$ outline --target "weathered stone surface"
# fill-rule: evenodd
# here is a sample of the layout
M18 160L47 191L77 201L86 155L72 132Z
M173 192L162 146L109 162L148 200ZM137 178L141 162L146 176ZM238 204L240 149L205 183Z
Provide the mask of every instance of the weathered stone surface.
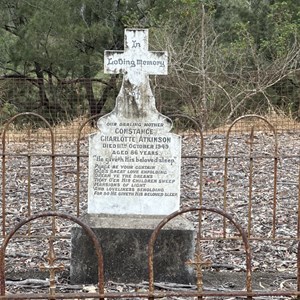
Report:
M105 51L105 72L110 73L123 73L123 83L117 98L114 110L98 120L98 127L100 131L90 136L89 145L89 176L88 199L88 213L159 215L167 215L179 209L180 197L181 137L169 132L173 126L171 120L158 112L155 106L155 100L151 90L148 75L153 74L167 74L167 53L163 51L155 52L148 51L148 31L144 29L127 29L125 33L124 51Z
M124 51L105 51L105 73L123 74L123 82L113 111L98 120L99 132L90 136L89 145L88 213L86 220L96 234L103 248L106 280L133 282L148 279L147 256L147 245L152 232L164 215L168 215L179 209L180 199L181 137L170 132L172 125L171 120L157 111L154 97L150 88L149 75L158 75L167 74L167 53L163 51L155 52L148 51L148 29L126 29L125 35ZM184 264L192 257L194 237L193 227L185 220L180 217L163 230L156 244L154 260L157 280L184 282L190 283L192 269ZM82 230L76 227L72 229L71 280L75 283L92 283L97 281L97 267L93 248Z
M140 282L144 280L148 280L147 254L148 242L154 229L162 219L146 216L128 216L86 215L84 220L93 230L96 234L101 244L104 257L105 277L105 281L110 280L120 282ZM155 281L164 281L184 283L193 283L195 280L192 269L185 264L187 260L193 258L194 232L193 225L181 216L170 222L162 231L155 245L154 266L154 271ZM81 228L77 227L72 229L71 282L75 284L80 283L97 283L97 268L96 259L93 247L90 241Z
M151 134L145 135L117 134L116 131L121 132L125 127L119 126L119 121L116 126L109 128L111 129L94 135L90 137L90 154L89 167L90 171L89 182L89 192L88 213L127 214L160 215L167 215L179 209L180 199L180 138L171 134L161 134L157 135ZM115 142L104 141L102 140L115 138ZM131 138L131 142L121 142L127 138ZM154 142L155 139L162 142ZM139 140L144 140L144 142L139 142ZM140 128L144 128L142 124Z

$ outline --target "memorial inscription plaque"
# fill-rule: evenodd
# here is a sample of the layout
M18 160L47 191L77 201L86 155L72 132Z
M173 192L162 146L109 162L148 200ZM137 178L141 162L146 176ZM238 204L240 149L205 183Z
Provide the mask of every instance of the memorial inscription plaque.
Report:
M123 74L123 82L112 112L100 118L97 123L99 131L89 137L88 213L83 217L83 221L91 227L103 248L103 255L106 268L105 278L112 281L130 283L148 279L147 246L152 233L164 216L179 209L180 197L181 137L170 132L172 127L171 120L157 111L154 97L150 88L149 75L167 75L167 53L163 51L148 51L148 29L125 29L124 51L105 51L105 73ZM195 237L193 225L181 216L174 219L161 230L160 237L156 242L154 267L157 272L156 280L161 281L189 283L193 282L191 270L185 263L192 256ZM72 284L98 283L98 275L94 247L82 228L76 227L72 229L72 243L70 276Z
M156 215L167 215L179 209L180 195L181 137L170 132L172 125L171 120L157 111L154 97L150 88L149 75L160 75L167 74L167 53L163 51L148 51L148 29L125 29L125 36L124 51L106 51L104 63L106 73L123 74L123 83L117 98L114 110L98 120L98 127L100 131L90 136L89 145L89 176L88 199L88 213Z

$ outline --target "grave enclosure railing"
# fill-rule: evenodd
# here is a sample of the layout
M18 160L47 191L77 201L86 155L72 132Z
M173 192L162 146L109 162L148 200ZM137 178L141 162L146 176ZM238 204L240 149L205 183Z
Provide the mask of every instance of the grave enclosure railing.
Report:
M99 294L80 294L80 298L156 298L177 296L186 297L248 297L273 296L278 297L299 296L300 278L299 238L300 234L300 171L300 153L299 133L278 135L273 125L265 118L253 115L240 117L229 126L224 134L214 133L204 135L195 121L187 116L173 115L174 123L178 120L186 120L193 129L183 134L182 176L182 210L198 227L198 240L204 243L204 249L210 243L238 243L243 241L244 249L244 270L246 270L246 290L228 291L203 291L202 272L198 273L197 291L180 291L164 292L155 290L151 263L153 255L149 246L149 287L147 292L139 293L104 293L104 279L99 280ZM80 217L86 209L87 187L87 139L84 131L93 119L86 120L79 128L76 140L58 143L53 128L42 116L31 113L21 113L7 121L1 133L1 187L2 237L4 241L2 245L0 273L1 295L5 292L4 270L4 257L7 244L12 236L23 240L41 238L65 239L69 237L69 230L64 231L65 224L60 222L59 218L70 220L78 224ZM251 267L258 268L253 250L259 243L272 243L283 251L291 251L292 257L288 264L294 275L292 287L285 289L277 288L266 291L253 289ZM23 133L22 138L16 142L11 131L15 120L21 118L43 121L45 125L42 134L33 126ZM39 220L50 215L50 234L43 230L35 229L28 220ZM79 298L78 294L49 294L49 298ZM22 293L22 298L38 298L43 296ZM215 223L211 220L210 211L220 216ZM217 207L217 209L204 208L199 210L199 207ZM232 222L238 230L232 230ZM7 299L16 295L6 295ZM50 212L43 215L44 210ZM16 232L21 226L23 230ZM251 255L254 259L251 265ZM149 243L154 243L152 238ZM154 236L159 233L155 231Z

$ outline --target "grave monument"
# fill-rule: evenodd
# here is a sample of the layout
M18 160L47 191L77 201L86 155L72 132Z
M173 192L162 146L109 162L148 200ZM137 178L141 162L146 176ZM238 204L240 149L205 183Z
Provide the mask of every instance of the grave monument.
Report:
M89 176L88 213L129 214L152 215L167 215L179 209L180 187L180 172L181 144L180 137L169 132L172 126L171 120L161 114L156 110L154 97L151 90L148 75L167 74L167 52L148 52L148 35L146 30L126 30L124 51L106 51L104 63L105 73L123 74L123 82L116 103L115 109L109 114L99 119L98 124L100 132L90 136L89 147Z
M87 214L83 219L96 233L103 248L106 279L125 282L141 281L147 279L147 244L153 230L164 217L179 209L180 197L181 137L170 132L172 125L171 120L157 111L149 80L149 75L167 75L168 57L165 51L148 51L148 29L125 29L124 51L105 51L104 60L104 72L111 74L123 74L123 82L117 98L114 110L97 121L99 131L89 137L89 161L88 206ZM183 218L179 218L162 231L160 239L157 243L157 252L155 257L156 267L159 271L159 279L186 282L190 282L191 272L184 264L192 255L194 235L193 226ZM71 281L75 283L90 283L96 280L96 265L92 269L94 256L92 247L88 246L89 241L80 228L73 228L72 238ZM172 253L176 249L177 253Z

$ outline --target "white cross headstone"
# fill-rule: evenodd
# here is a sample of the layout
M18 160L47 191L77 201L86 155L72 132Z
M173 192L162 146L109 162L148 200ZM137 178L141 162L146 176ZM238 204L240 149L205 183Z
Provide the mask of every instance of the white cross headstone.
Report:
M155 106L155 100L150 87L149 79L149 75L167 75L168 53L164 51L148 51L148 30L142 29L125 29L124 51L105 51L104 60L104 69L105 73L116 74L123 74L123 83L116 101L116 105L115 110L118 114L118 118L122 117L129 118L134 116L137 118L150 118L154 121L154 117L160 117ZM171 123L165 116L163 119L170 123L169 128L171 128ZM102 127L100 123L98 127Z
M180 195L180 179L181 141L180 137L169 132L172 126L171 120L157 111L154 97L150 88L149 75L162 75L167 74L167 53L163 51L148 51L148 29L125 29L125 36L124 51L105 51L104 62L105 73L114 74L123 74L123 80L121 88L116 100L116 105L113 111L98 120L98 127L101 131L90 136L89 151L89 177L88 200L88 213L159 215L166 215L179 209Z
M148 80L148 75L167 75L168 60L167 51L148 51L148 31L144 29L138 29L130 30L126 29L125 34L124 51L105 51L104 62L104 73L117 74L121 73L124 74L124 80L128 80L137 87L145 84Z

